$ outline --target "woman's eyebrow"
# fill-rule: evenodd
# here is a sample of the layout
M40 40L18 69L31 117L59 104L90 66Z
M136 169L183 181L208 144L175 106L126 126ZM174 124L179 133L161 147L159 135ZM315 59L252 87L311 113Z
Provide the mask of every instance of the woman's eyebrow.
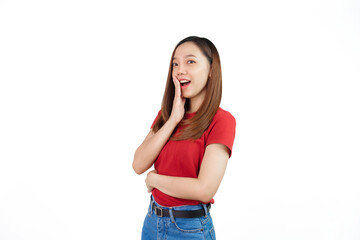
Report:
M184 57L186 58L191 57L195 57L196 59L196 56L192 54L189 54ZM175 58L177 57L173 57L173 60L177 59Z

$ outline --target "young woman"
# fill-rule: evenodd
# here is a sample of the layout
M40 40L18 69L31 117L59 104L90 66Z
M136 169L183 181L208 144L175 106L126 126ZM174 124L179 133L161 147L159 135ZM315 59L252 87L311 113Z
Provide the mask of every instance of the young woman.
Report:
M137 174L142 174L154 164L155 169L147 173L146 184L148 191L152 193L148 213L145 219L142 232L142 239L215 239L215 233L210 212L210 204L214 203L213 197L217 191L224 175L228 160L231 155L235 132L235 119L230 113L220 108L222 89L222 79L220 59L216 48L212 42L207 39L193 36L184 39L178 43L172 54L166 86L161 108L151 127L150 131L143 142L134 153L133 168Z

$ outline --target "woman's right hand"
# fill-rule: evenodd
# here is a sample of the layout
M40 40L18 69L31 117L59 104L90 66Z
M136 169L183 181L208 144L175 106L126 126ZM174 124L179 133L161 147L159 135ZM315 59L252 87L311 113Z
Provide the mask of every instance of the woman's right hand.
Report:
M134 171L138 174L142 174L151 167L159 154L171 136L178 123L182 120L185 113L185 103L186 99L181 96L181 88L180 83L177 78L173 79L175 87L175 93L172 110L170 117L166 123L155 133L150 130L147 136L141 145L137 149L135 153L133 163L133 167ZM151 186L147 188L151 191Z
M176 123L177 124L182 120L185 113L185 109L184 104L185 106L186 99L182 97L181 92L181 86L179 81L177 78L173 78L173 80L175 87L175 93L172 110L170 117L170 119L174 120Z

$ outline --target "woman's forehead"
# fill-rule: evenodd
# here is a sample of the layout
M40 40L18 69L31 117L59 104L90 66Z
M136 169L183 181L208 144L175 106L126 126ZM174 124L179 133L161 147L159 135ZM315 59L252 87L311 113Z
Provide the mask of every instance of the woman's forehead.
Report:
M201 51L195 43L189 42L188 42L181 44L176 50L174 55L174 59L178 58L195 57L200 57L200 55L202 55Z

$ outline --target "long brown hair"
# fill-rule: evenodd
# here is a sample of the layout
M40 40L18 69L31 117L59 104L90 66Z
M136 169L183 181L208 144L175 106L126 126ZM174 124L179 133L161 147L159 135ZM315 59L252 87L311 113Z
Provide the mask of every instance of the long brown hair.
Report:
M181 126L186 126L181 131L180 135L176 136L172 135L171 140L198 139L209 126L220 105L222 93L222 78L220 58L217 50L214 44L208 39L195 36L190 36L180 41L176 46L171 57L167 80L161 108L161 114L152 128L155 134L165 123L170 117L175 93L175 87L172 78L172 72L173 68L172 61L177 47L186 42L192 42L198 46L204 55L209 60L211 74L208 79L206 86L206 95L202 104L196 113L195 116L189 119L184 119L178 124ZM188 98L185 104L185 111L189 110L190 106Z

